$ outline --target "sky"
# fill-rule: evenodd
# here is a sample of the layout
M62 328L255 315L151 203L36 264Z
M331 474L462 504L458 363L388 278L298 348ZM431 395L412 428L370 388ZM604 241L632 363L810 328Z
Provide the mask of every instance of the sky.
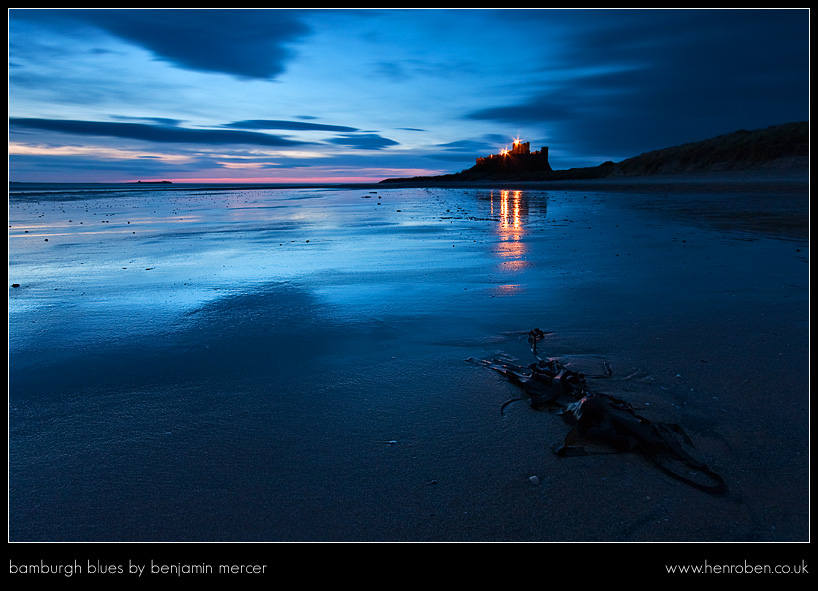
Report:
M127 9L9 9L9 179L22 182L128 182L138 180L170 180L176 182L376 182L383 179L459 172L474 165L476 157L497 153L516 138L530 142L532 151L548 145L551 166L556 169L591 166L742 129L756 129L809 118L809 9L602 10L508 9Z

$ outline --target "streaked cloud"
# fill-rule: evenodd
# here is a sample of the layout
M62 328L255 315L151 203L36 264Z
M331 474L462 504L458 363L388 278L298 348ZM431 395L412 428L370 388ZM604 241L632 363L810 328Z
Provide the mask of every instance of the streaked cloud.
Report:
M398 142L392 140L373 133L365 133L361 134L342 134L341 136L329 139L329 143L341 146L360 149L371 150L379 150L391 146L398 145Z
M9 124L11 128L49 131L67 134L110 137L166 143L211 144L236 144L270 146L292 146L301 145L305 143L270 134L244 131L221 129L204 129L186 128L169 125L157 125L134 123L27 118L9 118Z
M223 126L238 129L269 130L273 129L282 130L315 131L348 132L355 132L359 130L346 126L312 123L300 121L264 120L247 120L228 123Z
M93 158L104 160L130 160L149 159L169 163L186 163L192 161L192 157L187 154L178 154L94 146L59 145L55 146L9 142L9 156L40 156L57 157L66 156L70 157Z

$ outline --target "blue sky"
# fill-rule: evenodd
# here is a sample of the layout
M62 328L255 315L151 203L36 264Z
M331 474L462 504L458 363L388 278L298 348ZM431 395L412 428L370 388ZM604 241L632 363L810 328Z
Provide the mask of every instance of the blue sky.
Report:
M474 9L152 10L9 9L9 174L12 181L122 181L147 180L257 182L368 182L385 178L458 172L473 165L476 157L497 152L519 136L534 149L548 145L554 169L594 165L725 133L809 119L809 10L769 10L480 10Z

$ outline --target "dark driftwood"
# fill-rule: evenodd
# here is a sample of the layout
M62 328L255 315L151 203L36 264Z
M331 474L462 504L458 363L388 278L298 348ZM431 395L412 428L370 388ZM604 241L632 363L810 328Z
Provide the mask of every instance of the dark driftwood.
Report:
M592 391L584 374L570 370L555 358L543 359L538 356L537 343L546 335L540 329L529 331L529 344L538 361L525 367L496 360L468 360L494 370L519 387L526 396L506 402L501 408L501 414L509 403L527 399L533 409L553 410L564 417L573 427L561 445L553 446L556 454L563 457L600 453L588 451L586 445L601 443L608 447L606 453L639 452L671 477L711 494L724 494L727 490L724 480L704 463L692 456L692 441L679 425L651 421L639 415L629 403L609 395ZM610 366L605 364L605 374L591 377L602 378L611 376Z

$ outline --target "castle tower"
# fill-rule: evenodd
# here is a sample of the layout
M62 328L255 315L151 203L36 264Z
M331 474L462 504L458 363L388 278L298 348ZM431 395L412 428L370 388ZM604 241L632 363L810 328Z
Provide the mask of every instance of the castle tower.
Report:
M518 140L515 140L512 147L511 154L530 154L530 142L523 143Z

